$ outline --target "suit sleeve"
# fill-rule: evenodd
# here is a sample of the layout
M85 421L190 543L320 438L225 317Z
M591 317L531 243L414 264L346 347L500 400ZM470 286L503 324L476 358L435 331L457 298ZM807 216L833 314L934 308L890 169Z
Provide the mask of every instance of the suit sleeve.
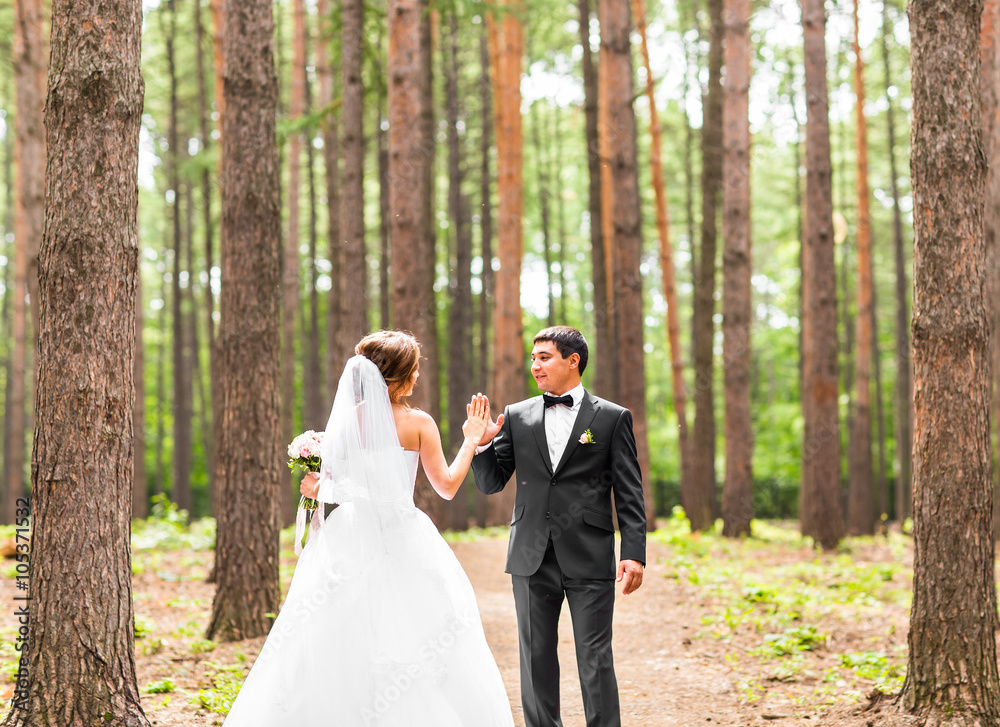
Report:
M504 422L500 431L489 446L482 452L473 457L472 466L476 487L485 494L496 494L503 490L513 473L515 468L513 445L511 436L509 406L504 411Z
M614 430L610 453L612 468L614 497L621 537L620 559L635 560L645 565L646 521L641 472L637 456L637 450L632 425L632 416L630 411L626 409L621 414Z

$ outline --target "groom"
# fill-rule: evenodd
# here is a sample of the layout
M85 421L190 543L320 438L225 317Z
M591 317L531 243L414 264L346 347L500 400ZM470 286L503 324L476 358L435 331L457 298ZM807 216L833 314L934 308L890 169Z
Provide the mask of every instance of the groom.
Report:
M516 469L517 483L506 568L512 579L519 634L522 702L526 727L561 727L557 625L563 600L567 599L571 613L587 727L617 727L621 724L618 692L612 657L612 622L615 582L623 582L622 594L632 593L641 585L645 556L645 516L641 478L629 410L596 397L585 390L580 381L588 360L588 346L582 334L572 327L558 326L542 330L534 337L531 372L544 395L509 405L495 423L491 421L472 462L477 488L487 495L502 491ZM621 533L621 555L616 579L612 493Z

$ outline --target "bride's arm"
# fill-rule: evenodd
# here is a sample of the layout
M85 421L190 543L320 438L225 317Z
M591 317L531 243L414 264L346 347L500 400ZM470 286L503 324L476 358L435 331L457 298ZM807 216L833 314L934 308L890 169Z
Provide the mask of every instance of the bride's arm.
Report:
M449 500L453 499L465 478L479 442L486 430L488 419L485 397L475 396L467 407L468 418L463 427L464 441L453 462L449 466L444 454L439 430L436 423L431 416L423 412L415 412L419 417L420 457L425 473L436 492L444 498Z

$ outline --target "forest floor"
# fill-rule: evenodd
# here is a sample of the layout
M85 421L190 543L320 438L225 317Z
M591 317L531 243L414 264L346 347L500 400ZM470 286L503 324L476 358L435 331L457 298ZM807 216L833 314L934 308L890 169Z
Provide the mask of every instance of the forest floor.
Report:
M689 535L684 520L675 516L650 535L643 588L628 597L617 595L614 620L614 649L624 725L631 727L789 725L841 725L907 724L885 698L870 706L869 695L898 692L905 670L912 562L912 542L902 534L845 540L835 553L818 552L797 534L795 523L754 522L755 537L733 541L713 535ZM173 512L133 528L133 584L137 631L136 657L143 709L156 727L219 725L263 643L264 637L235 643L218 643L204 639L215 587L205 582L213 560L211 520L184 527ZM509 576L505 575L506 531L494 529L447 535L475 588L487 638L508 689L516 725L524 725L520 707L516 624ZM561 690L564 727L585 727L568 608L564 608L560 625ZM15 616L12 607L0 611L0 699L9 700L13 692ZM281 579L286 591L295 565L290 530L282 534ZM14 605L14 565L8 560L0 580L0 598Z

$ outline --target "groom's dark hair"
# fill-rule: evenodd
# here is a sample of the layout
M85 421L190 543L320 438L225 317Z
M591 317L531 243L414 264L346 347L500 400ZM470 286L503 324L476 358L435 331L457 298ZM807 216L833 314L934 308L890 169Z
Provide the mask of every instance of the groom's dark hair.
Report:
M568 326L555 326L544 329L536 334L534 338L534 344L543 341L553 342L563 359L567 358L574 353L580 355L579 370L581 376L586 368L588 361L588 345L584 336L579 330Z

